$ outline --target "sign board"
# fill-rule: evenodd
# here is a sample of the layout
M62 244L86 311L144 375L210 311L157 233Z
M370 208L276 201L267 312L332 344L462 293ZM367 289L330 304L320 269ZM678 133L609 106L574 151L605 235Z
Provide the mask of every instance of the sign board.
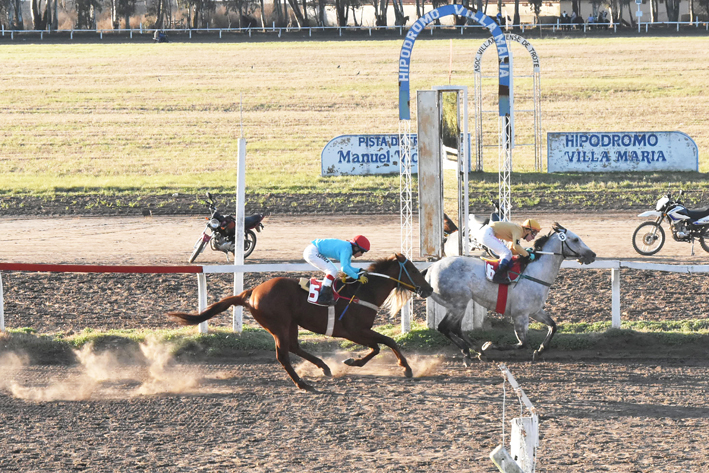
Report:
M398 134L366 134L362 135L342 135L333 139L326 145L321 153L321 176L352 175L385 174L399 173L400 152ZM418 140L416 134L411 134L411 145L412 173L418 173ZM455 159L452 155L448 159ZM470 142L467 143L470 150ZM455 161L452 162L455 169ZM444 168L450 167L444 164Z
M698 171L698 149L696 143L687 135L681 132L551 132L547 134L547 168L549 173L558 172L619 172L638 171L642 172L655 171Z
M635 0L635 2L637 5L641 5L643 2L643 0Z

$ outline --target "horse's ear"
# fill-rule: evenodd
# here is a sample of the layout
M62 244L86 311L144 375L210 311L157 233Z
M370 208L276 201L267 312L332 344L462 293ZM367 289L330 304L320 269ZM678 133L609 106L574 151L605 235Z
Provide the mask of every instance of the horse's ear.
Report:
M557 222L555 222L552 224L552 228L556 233L565 232L566 230L564 227Z

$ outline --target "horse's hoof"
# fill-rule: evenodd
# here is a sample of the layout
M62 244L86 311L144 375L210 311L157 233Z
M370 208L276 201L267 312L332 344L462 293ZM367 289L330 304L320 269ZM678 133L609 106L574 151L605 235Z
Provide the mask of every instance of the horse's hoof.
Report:
M307 383L304 381L300 380L297 384L298 388L304 391L311 392L315 392L315 388L311 385Z
M355 360L352 358L351 358L344 360L343 363L349 366L354 366L355 364Z
M493 348L493 344L491 341L487 341L489 342L486 342L482 345L481 350L483 352L492 348Z
M330 371L329 367L325 367L322 369L324 376L329 377L333 376L332 375L331 370Z
M539 349L534 351L532 357L532 361L537 361L541 355L542 351L542 349Z
M412 378L413 376L412 369L409 367L408 367L404 370L404 374L406 378Z

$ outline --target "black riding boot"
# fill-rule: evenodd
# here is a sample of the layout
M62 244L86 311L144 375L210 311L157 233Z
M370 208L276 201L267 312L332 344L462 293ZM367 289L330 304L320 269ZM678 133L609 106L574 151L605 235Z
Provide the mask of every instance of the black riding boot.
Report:
M500 264L492 280L493 283L501 284L505 284L509 282L507 275L509 269L511 265L511 262L506 262L506 264Z
M322 286L320 290L320 294L318 299L318 303L324 305L334 305L335 303L332 286Z

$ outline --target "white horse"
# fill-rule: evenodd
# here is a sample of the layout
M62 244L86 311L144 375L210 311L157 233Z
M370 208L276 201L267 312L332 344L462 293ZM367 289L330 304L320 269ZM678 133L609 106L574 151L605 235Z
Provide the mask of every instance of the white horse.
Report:
M473 360L470 351L474 351L477 358L487 350L495 348L500 350L526 347L529 322L529 317L548 325L548 333L540 346L534 353L534 359L547 348L556 331L556 323L543 309L549 293L550 287L557 277L563 260L576 258L581 264L591 264L597 256L577 235L554 222L551 232L535 241L535 250L539 252L535 261L529 263L516 283L510 284L504 315L510 315L514 322L514 328L518 341L516 345L497 346L491 342L487 342L480 348L480 352L474 349L474 343L461 331L461 323L468 303L471 299L488 309L495 310L497 305L499 285L491 282L486 277L486 263L481 259L463 256L443 258L428 268L425 277L434 290L431 297L439 304L447 308L447 312L437 329L459 347L465 356L466 365Z

